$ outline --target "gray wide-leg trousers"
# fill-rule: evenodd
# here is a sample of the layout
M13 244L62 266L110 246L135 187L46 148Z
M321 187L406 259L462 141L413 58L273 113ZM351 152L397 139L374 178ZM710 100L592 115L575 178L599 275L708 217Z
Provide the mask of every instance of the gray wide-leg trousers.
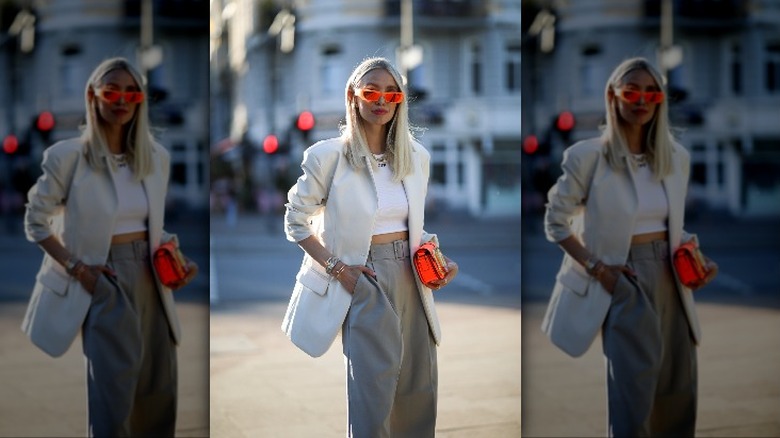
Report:
M116 279L102 274L97 282L90 309L82 328L83 348L87 364L87 379L89 435L97 437L173 437L175 432L177 389L177 367L175 346L151 269L148 245L144 240L112 246L107 265L117 273Z
M609 417L609 437L634 437L659 436L694 437L697 405L697 365L695 345L675 282L669 257L669 249L666 240L631 246L628 264L637 274L636 279L621 275L613 293L612 304L603 327L603 348L607 363L607 381Z
M437 363L436 348L413 276L407 241L397 241L392 243L371 246L367 265L378 275L376 280L364 275L360 277L352 298L352 303L342 329L343 350L347 367L348 429L349 436L357 438L410 437L418 438L433 437L435 433L437 394Z

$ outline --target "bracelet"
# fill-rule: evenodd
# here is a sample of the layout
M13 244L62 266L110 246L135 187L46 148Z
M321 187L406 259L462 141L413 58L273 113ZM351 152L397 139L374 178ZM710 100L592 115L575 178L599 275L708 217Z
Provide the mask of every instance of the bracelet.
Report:
M346 268L348 266L344 263L342 263L341 267L335 272L334 276L337 280L339 276Z
M78 261L70 274L78 280L80 280L80 276L88 269L87 265L80 261Z
M332 275L333 270L340 261L339 257L333 256L332 256L327 259L325 269L326 267L326 273L330 275Z
M599 261L593 271L592 275L598 280L600 280L601 275L606 271L607 267L603 262Z
M76 266L80 263L80 260L73 256L69 256L65 262L64 265L65 269L68 274L73 275L73 271Z
M594 270L600 262L600 260L594 256L589 256L584 263L585 271L592 275L594 274Z

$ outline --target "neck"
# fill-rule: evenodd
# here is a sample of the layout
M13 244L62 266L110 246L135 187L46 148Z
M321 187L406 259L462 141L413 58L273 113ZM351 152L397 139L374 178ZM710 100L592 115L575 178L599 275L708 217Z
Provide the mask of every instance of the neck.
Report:
M364 134L370 151L375 154L380 154L385 152L386 144L387 128L384 126L380 126L364 124L363 127Z
M624 132L625 138L630 152L635 154L639 154L644 152L644 131L643 127L630 126L626 126Z
M107 142L110 152L116 154L120 154L124 152L123 135L123 129L120 127L106 126L104 132L105 138Z

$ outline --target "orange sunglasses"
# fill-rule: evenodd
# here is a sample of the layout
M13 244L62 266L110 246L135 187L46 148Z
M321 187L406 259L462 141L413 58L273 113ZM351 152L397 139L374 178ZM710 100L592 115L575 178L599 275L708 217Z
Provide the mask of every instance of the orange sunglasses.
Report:
M365 100L369 102L374 102L378 101L382 97L384 96L385 102L394 104L402 102L404 98L404 92L382 92L377 90L367 89L356 89L356 94Z
M646 103L658 104L664 101L665 93L661 91L651 91L643 92L636 90L623 89L619 88L615 90L617 96L621 97L625 101L629 103L638 103L643 95Z
M145 96L143 92L139 91L129 91L123 92L115 90L105 89L98 89L96 93L100 97L107 102L114 103L120 100L123 96L126 103L137 104L143 102Z

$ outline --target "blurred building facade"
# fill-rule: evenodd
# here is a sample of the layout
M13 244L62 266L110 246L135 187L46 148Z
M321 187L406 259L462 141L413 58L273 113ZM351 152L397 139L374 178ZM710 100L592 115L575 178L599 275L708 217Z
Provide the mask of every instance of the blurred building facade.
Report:
M680 131L679 140L692 152L692 168L689 198L738 216L780 216L780 58L780 2L773 0L667 0L673 12L670 21L673 39L666 56L672 122ZM550 162L558 163L563 149L572 141L598 135L598 127L604 116L604 88L611 70L626 58L640 55L657 62L661 45L662 7L666 0L523 0L523 136L538 135L550 156ZM553 126L557 115L569 110L577 123L566 143Z
M297 1L213 0L212 5L212 37L211 54L212 76L212 145L222 145L221 150L239 144L250 164L244 167L250 179L263 185L278 168L279 159L297 176L303 150L318 139L337 136L344 113L344 85L353 68L365 57L385 56L400 66L401 53L402 0L301 0ZM477 216L520 215L520 0L412 0L413 49L403 53L422 56L417 66L411 55L407 78L414 95L410 102L411 122L425 129L417 136L433 156L429 197L438 207L463 210ZM306 134L295 128L296 117L303 111L311 111L317 124ZM269 134L277 135L282 158L264 154L260 147Z
M27 163L38 170L43 150L53 142L78 135L85 114L84 91L89 74L104 59L116 56L126 57L147 73L151 120L158 139L171 153L171 177L168 200L196 208L205 208L208 179L208 34L206 30L208 7L206 0L106 0L98 2L87 0L3 0L0 4L4 34L0 48L0 76L6 86L0 88L0 135L16 134L21 148L4 159ZM36 127L37 117L45 111L53 116L53 129L43 133ZM150 6L152 13L146 20L141 12ZM27 35L19 31L20 24L27 27ZM142 38L142 29L149 32Z

